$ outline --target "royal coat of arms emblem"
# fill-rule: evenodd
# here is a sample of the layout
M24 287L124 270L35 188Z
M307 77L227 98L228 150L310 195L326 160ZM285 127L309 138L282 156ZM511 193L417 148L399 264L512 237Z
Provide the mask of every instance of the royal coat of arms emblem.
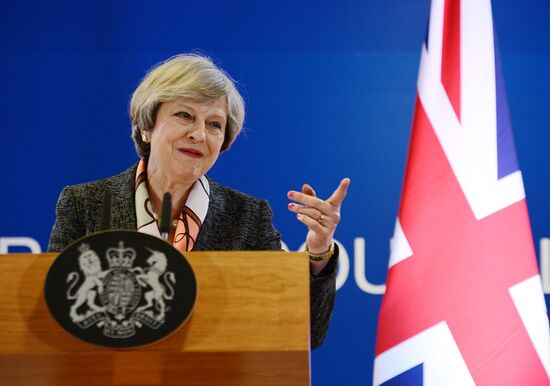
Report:
M80 337L88 335L88 330L93 338L101 335L99 342L95 338L91 339L94 343L121 341L125 343L113 345L126 347L134 345L125 341L149 341L156 331L166 330L174 325L173 318L181 319L181 308L187 308L189 313L194 305L196 294L196 285L194 276L190 267L181 254L163 241L150 236L128 231L111 231L87 237L74 244L57 258L63 260L64 255L70 255L71 262L60 263L56 260L50 271L46 285L46 297L52 314L66 328ZM56 276L56 265L61 268L59 273L64 279L64 300L59 299L61 284L50 276ZM125 237L119 238L114 242L113 234L123 233ZM182 299L192 300L190 305L181 304ZM177 291L192 292L191 298ZM61 308L58 304L64 304L63 311L66 315L59 315ZM105 248L105 241L109 241L110 246ZM55 287L53 291L48 291L48 287ZM170 269L170 259L174 268ZM67 269L72 264L74 269ZM136 239L140 241L134 246Z

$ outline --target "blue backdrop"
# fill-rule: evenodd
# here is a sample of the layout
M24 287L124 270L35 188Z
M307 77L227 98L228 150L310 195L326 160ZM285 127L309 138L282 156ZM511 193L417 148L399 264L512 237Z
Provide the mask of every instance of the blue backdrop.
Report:
M131 141L127 109L129 97L149 67L177 53L197 50L210 56L238 81L247 103L246 130L228 153L222 155L210 174L220 182L270 201L275 213L274 221L289 249L298 249L304 239L304 228L287 209L286 192L308 181L322 197L330 194L342 177L350 177L352 181L336 237L344 247L335 312L325 345L312 354L313 385L362 385L371 383L377 316L389 253L389 242L398 208L414 103L421 44L426 30L429 0L353 1L254 1L228 2L217 0L154 2L135 0L78 2L4 1L0 18L0 63L2 146L0 154L3 187L0 203L0 251L25 251L26 247L9 246L14 236L35 239L45 251L58 195L63 186L118 174L137 160ZM519 159L523 174L537 251L542 238L550 236L550 202L547 198L550 173L548 106L550 98L550 3L546 0L496 0L493 8ZM550 283L550 266L543 273Z

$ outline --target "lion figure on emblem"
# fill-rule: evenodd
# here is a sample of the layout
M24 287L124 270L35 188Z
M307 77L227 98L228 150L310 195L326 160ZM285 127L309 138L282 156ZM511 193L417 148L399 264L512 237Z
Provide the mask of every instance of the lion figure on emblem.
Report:
M95 302L96 295L103 293L103 283L101 279L108 273L102 271L101 263L97 254L92 250L88 249L79 256L79 266L84 275L84 281L75 293L71 294L74 287L80 278L78 272L71 272L67 277L66 282L71 283L68 288L66 294L68 300L76 300L70 309L70 316L73 322L79 322L89 315L78 314L79 307L86 303L90 310L87 314L105 311L105 307L98 306Z

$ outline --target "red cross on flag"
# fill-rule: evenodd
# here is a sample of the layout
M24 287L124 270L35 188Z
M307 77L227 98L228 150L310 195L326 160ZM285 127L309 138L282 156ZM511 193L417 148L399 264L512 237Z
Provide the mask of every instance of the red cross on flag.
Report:
M550 385L550 337L548 320L529 222L521 173L518 166L492 21L490 0L432 0L428 33L422 49L415 113L400 208L394 234L386 291L380 311L374 370L374 384L387 386L404 385Z

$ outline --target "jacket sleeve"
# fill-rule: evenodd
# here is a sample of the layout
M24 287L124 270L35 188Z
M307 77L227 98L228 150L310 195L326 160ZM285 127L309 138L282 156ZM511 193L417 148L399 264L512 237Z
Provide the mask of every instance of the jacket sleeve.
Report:
M59 252L74 241L86 234L86 228L78 216L77 205L73 188L68 186L63 189L59 197L56 208L56 219L52 229L48 246L48 252Z
M337 245L335 245L335 253L322 271L316 276L310 274L310 337L312 349L319 347L323 342L328 330L335 299L336 287L336 279L337 265L339 250ZM272 223L273 212L267 201L262 201L261 203L258 232L258 250L281 250L281 234L277 232Z
M318 275L310 275L310 307L311 329L311 345L312 349L319 347L323 342L327 333L334 305L336 292L336 281L337 265L339 252L338 245L335 245L335 250L334 254L330 259L328 263Z

